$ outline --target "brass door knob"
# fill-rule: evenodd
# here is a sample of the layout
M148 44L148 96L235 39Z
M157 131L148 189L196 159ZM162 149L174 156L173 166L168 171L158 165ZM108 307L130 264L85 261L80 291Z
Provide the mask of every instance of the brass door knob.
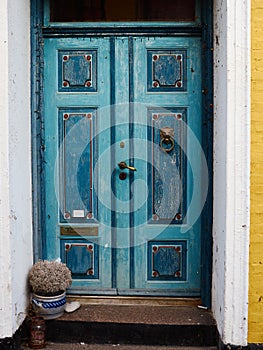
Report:
M128 165L127 166L126 162L122 161L119 163L118 164L119 168L122 169L128 169L132 171L136 171L136 168Z

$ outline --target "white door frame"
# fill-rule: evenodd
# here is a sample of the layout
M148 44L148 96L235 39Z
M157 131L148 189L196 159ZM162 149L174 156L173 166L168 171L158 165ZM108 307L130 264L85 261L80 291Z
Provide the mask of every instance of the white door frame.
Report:
M222 340L225 344L247 345L248 314L248 284L249 262L250 204L250 0L214 0L214 178L213 253L212 308Z

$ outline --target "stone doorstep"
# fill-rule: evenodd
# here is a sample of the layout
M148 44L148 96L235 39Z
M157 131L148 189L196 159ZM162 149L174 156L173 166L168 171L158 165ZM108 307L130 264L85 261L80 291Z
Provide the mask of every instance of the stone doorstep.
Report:
M215 347L180 347L170 346L166 347L160 346L155 346L135 345L129 345L111 344L107 345L103 344L66 344L66 345L62 343L58 344L59 343L47 343L45 350L217 350L217 348ZM24 350L28 349L27 347L23 347Z
M102 305L82 304L80 308L72 313L66 313L58 319L46 321L47 331L46 336L48 342L63 343L106 344L120 344L174 346L216 346L218 342L218 335L215 321L210 311L198 308L197 306L164 306L142 305Z
M106 323L134 324L177 325L189 325L193 326L198 325L204 325L208 326L215 325L215 321L210 311L194 306L175 306L159 305L161 306L153 305L112 305L86 304L82 304L80 308L74 312L70 313L65 313L57 320L64 321L70 321Z

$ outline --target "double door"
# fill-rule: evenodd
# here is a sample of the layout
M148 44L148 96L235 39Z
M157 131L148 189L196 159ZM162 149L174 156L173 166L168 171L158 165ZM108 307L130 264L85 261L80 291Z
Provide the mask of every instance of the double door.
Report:
M45 238L46 258L51 259L61 258L72 271L73 281L70 292L88 294L200 296L200 273L202 224L200 216L205 198L201 180L207 177L205 162L202 150L201 103L201 43L199 37L110 36L106 37L65 38L45 38L44 54L45 180Z

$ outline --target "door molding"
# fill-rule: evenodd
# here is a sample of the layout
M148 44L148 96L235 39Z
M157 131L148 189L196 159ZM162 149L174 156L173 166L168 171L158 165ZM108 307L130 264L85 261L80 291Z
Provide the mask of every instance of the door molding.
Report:
M43 231L45 214L42 209L40 203L43 204L45 200L42 183L43 185L45 178L43 170L43 153L45 146L43 135L44 126L43 121L43 98L42 94L43 88L43 50L42 52L43 35L47 36L52 35L74 36L81 28L71 29L60 33L58 27L56 30L48 28L42 30L42 19L43 9L41 0L37 0L36 2L32 2L32 65L33 69L32 76L32 129L33 135L32 139L33 153L33 211L34 233L34 255L35 259L44 258L45 236ZM203 66L207 68L203 73L203 116L204 134L206 137L203 141L210 172L209 193L202 219L206 228L202 234L202 266L202 298L204 305L210 306L211 276L211 257L212 237L211 233L212 229L212 137L212 96L213 92L212 81L212 36L211 32L212 20L212 7L210 0L203 1L205 22L203 27L179 27L173 26L165 28L168 32L158 30L158 35L194 35L202 35L204 43L203 60ZM156 28L148 29L149 33L156 34ZM82 34L85 35L86 28L82 28ZM94 35L106 34L103 32L94 33ZM126 36L132 33L126 30ZM206 209L208 214L204 215ZM136 32L135 28L131 29ZM145 31L141 34L145 35Z

